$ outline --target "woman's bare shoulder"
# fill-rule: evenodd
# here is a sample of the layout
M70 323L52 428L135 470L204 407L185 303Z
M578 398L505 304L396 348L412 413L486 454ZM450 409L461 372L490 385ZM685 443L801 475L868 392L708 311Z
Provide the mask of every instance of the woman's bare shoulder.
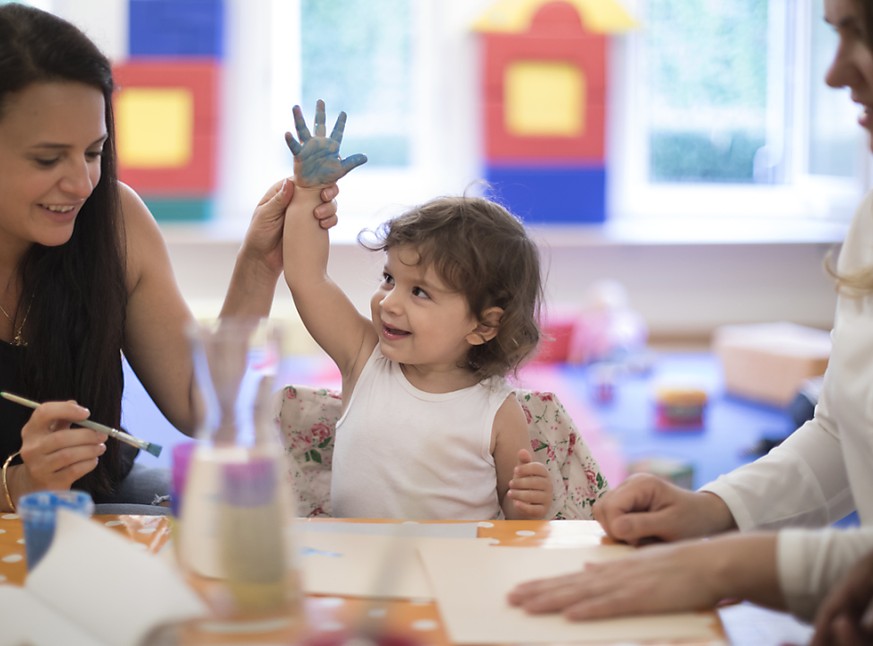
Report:
M129 185L119 182L119 200L124 233L127 262L129 288L132 290L149 270L157 265L168 263L169 259L165 241L156 220L141 197Z

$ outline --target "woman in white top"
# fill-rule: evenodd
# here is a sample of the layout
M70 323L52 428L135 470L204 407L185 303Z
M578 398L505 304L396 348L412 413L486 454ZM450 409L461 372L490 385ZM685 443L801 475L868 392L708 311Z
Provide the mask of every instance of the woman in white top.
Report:
M619 615L710 608L727 597L745 599L774 608L787 609L810 620L827 592L873 545L873 226L873 193L861 203L841 251L835 272L839 293L833 336L833 349L816 415L767 456L718 479L696 492L685 491L652 476L632 477L602 498L594 507L595 516L611 537L636 545L655 540L680 542L643 549L626 559L590 565L581 573L523 584L510 594L510 602L536 613L561 611L571 619L589 619ZM824 0L825 18L839 35L839 47L825 80L833 87L850 87L853 100L864 108L859 124L873 131L873 53L870 26L873 22L873 0ZM862 526L843 530L825 527L857 509ZM742 531L706 541L683 540L738 530Z

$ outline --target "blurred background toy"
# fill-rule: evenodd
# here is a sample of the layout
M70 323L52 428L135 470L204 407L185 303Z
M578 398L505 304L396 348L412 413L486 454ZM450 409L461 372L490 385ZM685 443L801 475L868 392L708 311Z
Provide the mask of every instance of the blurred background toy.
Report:
M707 392L701 388L693 386L664 385L656 388L655 395L655 427L659 430L695 430L704 428L704 414L708 398Z
M641 314L631 307L626 289L621 283L611 280L602 280L591 284L583 293L578 303L555 304L550 306L542 324L544 339L535 360L542 363L558 363L587 364L602 361L640 365L639 357L644 356L648 337L648 328Z

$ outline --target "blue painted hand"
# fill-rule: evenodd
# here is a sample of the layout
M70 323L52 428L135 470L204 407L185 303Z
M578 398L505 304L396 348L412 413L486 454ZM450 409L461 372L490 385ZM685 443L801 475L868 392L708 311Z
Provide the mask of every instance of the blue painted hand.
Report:
M367 159L366 155L358 153L341 160L339 150L343 135L347 116L345 112L340 112L330 137L326 137L325 114L325 105L323 100L318 100L316 106L314 137L307 126L300 106L295 105L292 110L297 134L297 139L288 131L285 135L285 140L294 157L294 170L295 184L301 187L313 187L332 184L356 167L366 163Z

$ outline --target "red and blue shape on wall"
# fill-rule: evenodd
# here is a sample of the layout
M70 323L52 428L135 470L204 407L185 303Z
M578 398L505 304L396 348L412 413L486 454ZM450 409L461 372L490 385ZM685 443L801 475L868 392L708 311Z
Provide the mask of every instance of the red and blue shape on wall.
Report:
M484 175L491 187L494 196L526 221L545 223L602 222L606 216L605 123L607 111L607 35L631 28L636 24L615 0L498 0L479 19L473 28L482 34L482 130L484 138Z
M114 102L116 120L120 179L135 187L159 220L201 220L210 218L217 181L219 150L221 76L223 63L225 0L129 0L129 50L127 59L116 62L114 73L118 88Z

